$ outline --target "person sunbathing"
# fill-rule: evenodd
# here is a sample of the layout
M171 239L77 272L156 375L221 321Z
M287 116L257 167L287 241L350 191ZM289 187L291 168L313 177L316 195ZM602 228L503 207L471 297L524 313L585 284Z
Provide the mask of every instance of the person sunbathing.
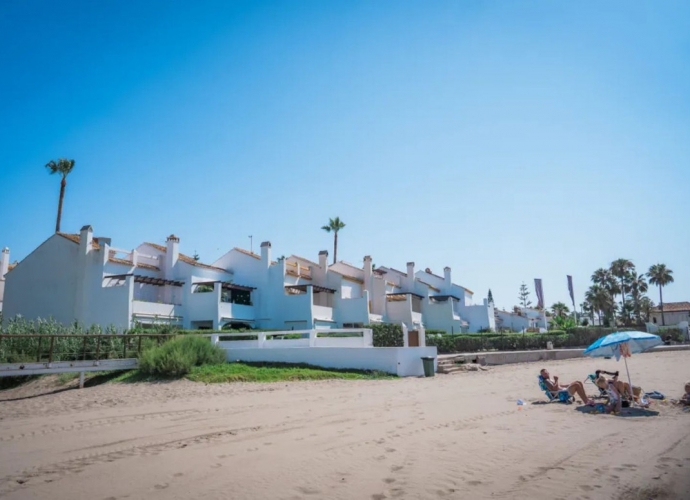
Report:
M608 403L604 411L608 413L620 413L622 408L622 397L613 380L607 380L604 376L599 376L595 382L597 386L605 390L609 399Z
M629 384L618 379L619 372L609 372L602 370L598 370L594 373L596 374L595 382L598 387L603 390L606 390L609 382L612 382L616 388L617 392L624 398L628 400L633 400L639 403L641 401L642 391L641 387L633 385L631 392ZM607 379L600 374L614 375L612 379Z
M554 376L552 381L549 373L546 369L542 369L540 373L548 390L555 395L561 390L567 390L569 395L573 396L577 394L583 403L589 405L594 405L594 402L587 396L582 382L576 381L569 384L560 384L558 376Z

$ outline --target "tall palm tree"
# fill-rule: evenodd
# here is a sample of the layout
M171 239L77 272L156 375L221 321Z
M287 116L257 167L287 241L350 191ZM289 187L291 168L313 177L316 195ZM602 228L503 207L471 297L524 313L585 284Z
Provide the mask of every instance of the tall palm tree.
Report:
M67 175L73 170L76 161L61 158L56 162L52 160L44 166L49 170L49 174L58 174L62 175L56 225L56 232L60 232L60 228L63 202L65 192Z
M648 285L644 274L638 274L640 275L633 274L629 283L631 294L633 299L635 315L638 323L642 323L641 312L641 300L646 292L648 291Z
M674 282L673 271L667 268L665 264L655 264L650 267L647 274L650 283L659 286L660 302L660 307L662 318L662 326L665 326L665 322L663 306L663 299L662 288L670 283Z
M610 266L611 275L619 279L620 284L620 288L619 292L621 296L621 314L623 314L625 310L626 290L626 282L635 270L634 264L629 259L621 258L612 262Z
M560 317L564 317L570 312L569 309L566 304L561 302L558 302L553 304L551 308L554 315Z
M334 248L333 263L336 264L337 260L338 232L345 227L346 224L337 217L333 218L329 218L329 222L328 225L322 226L322 230L323 230L329 233L332 232L334 233Z

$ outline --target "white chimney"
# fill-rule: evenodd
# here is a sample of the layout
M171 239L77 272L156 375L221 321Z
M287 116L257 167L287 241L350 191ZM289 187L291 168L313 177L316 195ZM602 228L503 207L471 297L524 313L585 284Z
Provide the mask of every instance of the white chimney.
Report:
M407 265L407 282L408 292L413 292L414 290L414 284L415 280L414 269L415 263L413 262L408 262Z
M329 255L327 250L323 250L319 252L319 267L320 267L324 277L325 277L328 271L328 255Z
M0 258L0 279L4 278L5 274L8 272L9 266L10 252L9 248L5 247L2 251Z
M452 285L451 276L451 268L449 267L445 267L444 270L444 292L448 294L450 294Z
M166 258L166 264L165 268L166 272L166 277L171 278L175 266L178 261L179 257L179 243L180 239L172 233L166 240L167 246L165 260Z
M372 293L371 287L372 271L372 260L371 256L364 256L364 265L363 269L364 273L364 289Z
M90 252L92 248L93 240L93 230L90 225L86 225L81 228L80 233L80 241L79 245L81 254L84 255Z
M262 263L265 268L269 268L271 264L271 241L266 241L261 243L260 247L261 249L261 259Z

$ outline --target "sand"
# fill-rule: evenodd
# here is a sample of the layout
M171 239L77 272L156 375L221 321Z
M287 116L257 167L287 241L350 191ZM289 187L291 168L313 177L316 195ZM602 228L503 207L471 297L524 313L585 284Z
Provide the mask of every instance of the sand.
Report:
M544 398L535 379L541 365L523 364L424 379L208 385L183 381L154 384L106 384L90 388L52 393L47 384L0 392L0 496L4 499L263 499L407 499L466 498L607 499L690 498L690 414L670 404L655 403L649 412L629 412L623 416L586 414L580 405L539 404ZM685 381L690 379L690 351L636 355L630 362L633 379L645 388L679 396ZM548 368L563 380L582 379L595 368L616 369L624 366L613 361L587 359L549 363ZM529 403L521 410L515 402L520 397Z

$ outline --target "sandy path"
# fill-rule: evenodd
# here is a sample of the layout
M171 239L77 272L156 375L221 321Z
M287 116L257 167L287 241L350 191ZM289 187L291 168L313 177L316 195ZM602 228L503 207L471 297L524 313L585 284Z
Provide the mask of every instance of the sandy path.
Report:
M193 498L254 499L515 498L573 499L690 498L690 414L669 405L655 404L654 415L621 417L583 414L576 406L531 404L519 412L515 399L543 400L535 381L539 365L525 364L493 368L489 371L422 379L379 381L217 385L207 386L184 381L165 384L112 384L27 398L26 389L0 392L0 497L8 499L189 499ZM690 378L690 351L637 355L631 362L633 378L647 388L678 396L684 382ZM596 368L617 369L615 361L572 360L549 364L550 371L564 380L582 378Z

